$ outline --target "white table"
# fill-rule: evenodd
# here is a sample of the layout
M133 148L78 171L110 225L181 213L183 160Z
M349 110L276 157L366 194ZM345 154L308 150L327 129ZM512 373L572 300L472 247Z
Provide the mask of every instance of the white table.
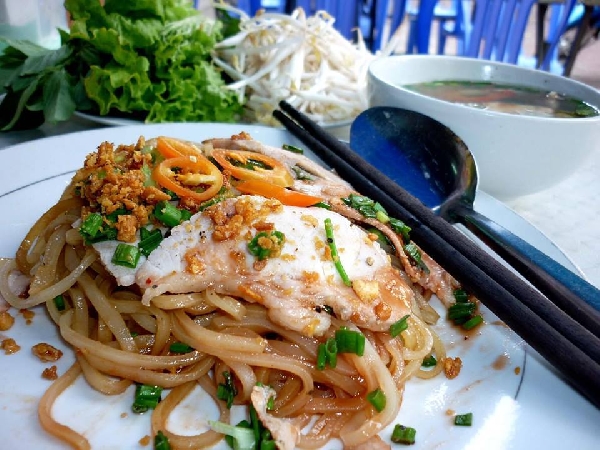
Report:
M586 165L570 177L557 185L545 191L516 199L507 203L510 207L535 226L556 244L581 270L587 279L596 286L600 288L600 141L595 152L589 159Z

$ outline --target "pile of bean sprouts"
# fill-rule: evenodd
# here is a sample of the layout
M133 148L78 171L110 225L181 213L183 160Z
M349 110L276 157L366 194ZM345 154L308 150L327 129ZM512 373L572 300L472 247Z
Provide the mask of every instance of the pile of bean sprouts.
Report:
M234 80L228 88L236 91L246 106L246 121L280 125L272 116L272 111L277 108L280 100L285 100L317 122L323 124L333 124L351 120L367 107L366 83L368 65L376 57L366 46L358 29L356 43L349 41L334 28L334 18L325 11L317 11L314 16L307 16L302 8L298 8L291 15L261 11L253 18L232 7L218 3L217 7L241 15L240 32L217 44L213 56L214 62Z

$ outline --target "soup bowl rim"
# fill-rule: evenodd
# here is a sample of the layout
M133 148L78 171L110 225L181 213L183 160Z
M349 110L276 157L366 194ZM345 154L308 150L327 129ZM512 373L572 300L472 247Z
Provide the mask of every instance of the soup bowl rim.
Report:
M467 113L516 118L531 121L539 121L566 122L570 123L593 122L600 121L600 91L590 86L576 80L536 69L529 68L507 63L452 55L431 55L419 54L417 55L393 55L377 59L370 64L368 70L368 76L386 85L392 89L398 90L409 96L415 96L423 101L428 101L441 106L456 108ZM561 117L520 114L483 109L463 104L441 99L406 88L406 84L400 84L389 79L395 76L386 77L383 71L387 64L395 64L397 60L407 64L412 60L423 60L457 62L474 66L485 66L504 69L529 75L534 78L545 79L567 86L576 87L596 97L597 103L590 103L583 99L568 93L560 92L556 88L549 91L555 91L585 102L594 108L599 114L587 117ZM473 77L466 78L462 80L442 75L433 80L415 82L424 83L439 81L485 81L496 82L492 80ZM531 87L546 90L537 84L529 83L507 83L517 87Z

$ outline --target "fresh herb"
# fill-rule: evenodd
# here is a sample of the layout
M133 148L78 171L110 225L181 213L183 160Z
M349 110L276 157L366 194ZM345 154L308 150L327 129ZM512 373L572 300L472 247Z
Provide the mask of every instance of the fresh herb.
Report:
M62 294L58 294L53 300L56 307L58 311L63 311L66 309L66 305L64 297Z
M250 253L257 257L258 260L264 260L278 253L285 242L285 235L278 231L273 231L269 232L259 232L248 244L248 249Z
M480 315L475 315L468 320L463 324L462 325L463 329L468 330L470 330L476 327L482 323L483 323L483 317Z
M466 291L462 289L457 289L453 291L453 295L457 303L464 303L468 301L468 295Z
M145 228L140 228L140 242L138 243L138 247L142 255L147 256L155 249L159 246L163 239L162 233L160 229L156 228L152 230L149 230Z
M253 450L257 448L254 432L249 422L244 420L240 422L237 426L231 425L223 422L215 421L207 421L211 429L226 436L226 440L231 448L242 450Z
M373 391L367 394L367 399L372 406L379 412L380 412L385 408L386 404L386 397L384 392L379 388L378 388Z
M157 203L153 211L155 218L164 225L170 228L179 225L183 221L182 212L183 210L178 208L174 205L168 201L162 201Z
M171 448L168 439L164 434L163 432L159 430L154 439L154 450L170 450Z
M392 431L391 441L398 444L411 445L415 444L416 429L398 424L394 427L393 433Z
M187 344L180 342L175 342L171 344L170 343L169 350L171 353L188 353L194 350L192 347Z
M436 366L437 362L437 360L434 355L429 355L423 359L421 366L424 367L432 367Z
M397 337L400 333L408 328L408 324L407 320L409 317L408 313L400 319L389 327L389 332L392 337Z
M296 180L306 180L310 181L315 179L314 178L309 172L305 170L301 167L297 165L294 166L290 168L294 172Z
M454 424L457 426L472 426L473 413L466 413L464 414L459 414L455 416L454 420Z
M147 412L150 409L154 409L161 400L162 388L158 386L154 386L141 384L136 385L135 398L132 407L133 412L139 414Z
M410 242L404 246L404 250L409 257L415 264L415 265L426 273L429 273L429 269L426 264L422 260L422 255L420 250L414 242Z
M311 206L316 207L317 207L325 209L330 210L332 209L331 205L327 204L329 203L322 202L318 202Z
M119 243L116 248L112 258L112 262L113 264L130 268L135 268L140 258L141 252L139 248L135 246L123 243Z
M226 371L222 373L225 383L220 383L217 388L217 398L226 402L228 410L233 404L234 399L237 394L237 390L234 383L233 378L230 372Z
M24 41L0 40L8 46L0 57L0 87L6 94L0 105L0 129L9 130L39 127L44 121L51 123L68 120L76 109L103 115L111 114L126 115L148 122L209 121L214 122L233 122L239 117L242 107L235 92L224 88L225 84L220 71L211 63L211 51L222 36L222 22L202 16L189 0L170 0L136 1L106 0L103 7L97 0L65 0L65 6L72 20L69 33L61 31L61 48L52 50Z
M342 201L347 205L358 211L362 216L369 218L374 218L381 222L390 226L395 233L400 234L405 242L409 242L410 238L409 234L411 229L405 223L398 219L390 217L384 207L379 203L365 196L355 194L351 194L346 198L342 198Z
M329 338L325 343L321 343L318 347L317 358L317 362L316 366L317 370L324 370L326 365L328 365L332 368L335 368L337 365L337 352L338 354L337 341L333 338Z
M356 331L350 330L345 327L342 327L335 331L335 338L338 354L343 353L352 353L363 357L365 346L366 337L361 333Z
M325 218L325 228L327 243L330 249L331 257L338 272L343 282L347 286L351 286L352 284L340 260L334 236L332 222L330 218Z
M304 150L298 147L288 144L283 144L282 149L295 153L299 154L303 154L304 152Z

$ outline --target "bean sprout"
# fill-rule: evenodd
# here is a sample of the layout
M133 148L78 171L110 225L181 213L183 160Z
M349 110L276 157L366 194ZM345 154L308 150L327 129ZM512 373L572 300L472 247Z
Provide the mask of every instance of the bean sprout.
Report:
M368 66L376 57L365 46L361 33L357 29L357 43L350 42L333 27L335 19L325 11L317 11L314 16L307 16L302 8L298 8L291 15L261 11L254 17L250 17L243 12L220 2L214 6L240 15L240 32L218 43L213 53L213 62L234 80L228 88L236 91L241 101L246 103L246 120L273 125L280 125L272 117L272 111L277 108L280 100L285 100L317 122L323 124L348 121L367 108L366 77Z

